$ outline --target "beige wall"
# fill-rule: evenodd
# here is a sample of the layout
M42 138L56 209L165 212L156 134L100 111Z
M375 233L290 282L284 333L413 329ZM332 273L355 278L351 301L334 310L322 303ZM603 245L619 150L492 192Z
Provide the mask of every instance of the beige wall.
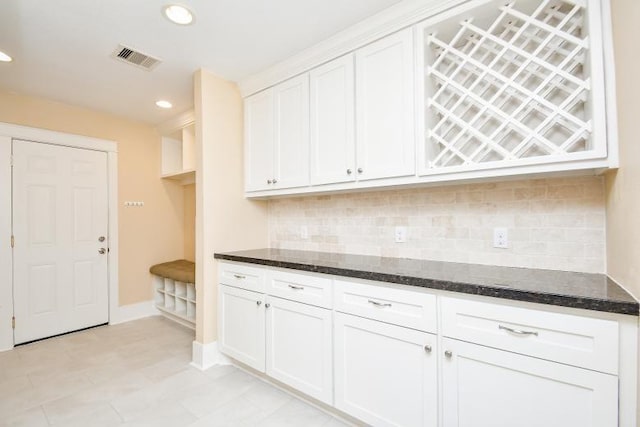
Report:
M195 262L195 221L196 203L195 184L194 184L184 186L184 259L185 259Z
M244 198L243 173L243 102L236 84L219 78L205 70L199 70L194 75L196 138L196 237L196 276L197 298L196 341L205 344L215 341L217 337L217 268L213 256L214 252L266 247L268 243L267 222L267 206L265 202L250 201Z
M278 248L311 250L509 266L601 273L605 272L605 208L603 178L590 176L585 177L527 180L445 186L440 187L270 200L269 205L270 246ZM507 227L510 246L507 250L493 248L493 227ZM395 226L406 226L407 243L396 243L394 237ZM300 238L301 226L307 226L308 239Z
M126 305L149 300L151 295L148 269L150 265L183 257L183 212L184 208L182 188L176 183L160 180L160 143L159 136L152 126L99 112L42 99L0 91L0 121L10 123L118 141L119 253L119 304ZM123 207L124 200L146 202L143 207Z
M640 68L640 49L638 45L640 38L640 0L612 0L613 30L616 68L620 167L617 172L611 172L606 176L607 250L608 274L633 293L636 298L640 298L640 145L639 141L640 121L640 84L637 79Z

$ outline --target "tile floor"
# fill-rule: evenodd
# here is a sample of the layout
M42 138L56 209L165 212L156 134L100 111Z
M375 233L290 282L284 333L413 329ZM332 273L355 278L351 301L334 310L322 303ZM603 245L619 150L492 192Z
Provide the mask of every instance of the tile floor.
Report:
M321 411L232 366L217 366L203 372L190 366L193 332L159 316L113 326L100 327L19 347L13 350L0 353L0 426L81 426L85 427L118 426L194 426L317 426L332 427L345 425Z

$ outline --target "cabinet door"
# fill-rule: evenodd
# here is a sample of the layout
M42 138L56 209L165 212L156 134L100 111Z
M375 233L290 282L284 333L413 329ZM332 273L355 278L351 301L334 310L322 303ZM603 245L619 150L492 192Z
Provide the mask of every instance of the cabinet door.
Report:
M354 129L355 121L354 92L354 59L352 53L317 68L313 69L310 73L311 118L310 122L311 136L310 142L311 150L311 183L315 185L353 181L356 175L355 164L355 138Z
M269 296L267 300L266 318L267 342L266 372L270 376L312 397L331 405L333 401L332 362L332 333L331 310L320 308Z
M270 88L245 99L245 148L244 152L245 158L245 191L254 191L274 188L271 182L274 176L273 164L274 148L274 90Z
M335 407L369 424L377 426L437 426L437 392L436 337L431 334L340 313L334 315L334 325Z
M261 372L265 372L265 326L264 295L262 294L219 284L218 312L219 328L218 340L220 351L225 354Z
M413 175L415 171L414 109L414 82L413 37L412 29L408 28L356 51L356 97L357 131L357 157L358 179L371 179Z
M618 383L616 376L597 372L450 339L443 339L443 351L451 351L451 356L443 358L443 426L448 427L539 427L589 427L617 426Z
M275 183L272 188L284 188L308 185L309 181L309 77L307 73L289 80L274 87L275 107L275 128L274 175Z

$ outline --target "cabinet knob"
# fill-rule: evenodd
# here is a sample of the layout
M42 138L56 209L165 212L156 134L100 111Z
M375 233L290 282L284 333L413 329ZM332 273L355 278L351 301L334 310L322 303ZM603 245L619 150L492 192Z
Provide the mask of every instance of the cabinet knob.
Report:
M270 308L270 304L268 303L266 303L265 306L265 308Z
M363 169L362 168L358 168L357 171L359 174L363 173Z
M277 179L274 178L272 181L273 184L276 184L277 183Z
M432 352L432 346L427 344L427 345L424 346L424 348L425 352L430 353Z
M267 180L267 184L272 184L272 180Z
M256 302L257 306L260 306L262 303L262 301L258 301Z
M451 358L453 354L452 351L448 350L447 349L444 353L447 358Z
M346 171L348 175L351 175L352 174L352 170L351 169L347 169L347 171Z

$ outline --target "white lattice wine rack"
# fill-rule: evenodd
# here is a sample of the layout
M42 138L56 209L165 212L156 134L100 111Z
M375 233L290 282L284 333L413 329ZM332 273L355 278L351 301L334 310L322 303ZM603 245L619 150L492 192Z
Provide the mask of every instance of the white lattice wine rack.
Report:
M510 2L504 1L477 2L480 6L457 13L441 22L422 28L419 40L423 42L424 68L425 125L422 174L571 161L606 156L606 131L601 31L598 2L569 0L516 0Z

